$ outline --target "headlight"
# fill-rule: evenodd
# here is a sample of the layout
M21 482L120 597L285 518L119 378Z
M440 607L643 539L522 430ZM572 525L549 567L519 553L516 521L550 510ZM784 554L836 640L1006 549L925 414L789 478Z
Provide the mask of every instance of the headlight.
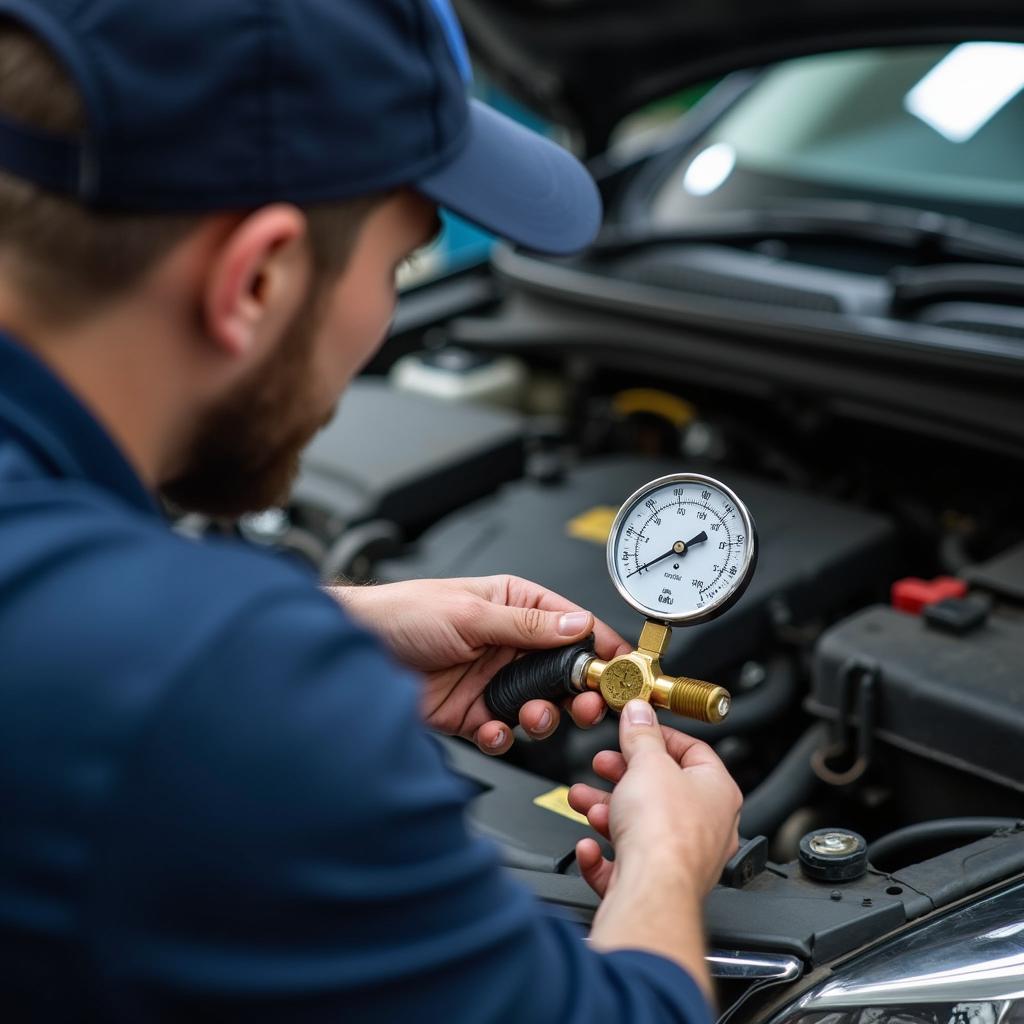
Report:
M1024 1018L1024 981L1024 883L954 911L902 935L842 967L826 981L776 1016L772 1024L1007 1024Z

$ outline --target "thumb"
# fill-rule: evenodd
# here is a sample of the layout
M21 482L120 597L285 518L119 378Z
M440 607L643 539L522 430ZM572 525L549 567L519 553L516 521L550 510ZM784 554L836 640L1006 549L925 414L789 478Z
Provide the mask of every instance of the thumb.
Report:
M487 602L477 620L474 631L479 642L494 646L524 649L545 649L564 646L590 635L594 628L594 618L589 612L578 610L565 612L547 611L535 608L508 607Z
M665 740L653 707L646 700L634 699L627 703L620 718L620 747L627 764L638 754L645 750L662 753L666 752Z

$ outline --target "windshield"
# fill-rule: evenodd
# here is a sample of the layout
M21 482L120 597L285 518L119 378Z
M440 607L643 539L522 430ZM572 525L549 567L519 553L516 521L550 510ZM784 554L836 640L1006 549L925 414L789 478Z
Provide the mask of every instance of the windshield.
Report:
M759 206L805 198L861 199L934 209L1012 230L1024 231L1024 44L971 43L957 46L863 50L798 59L774 67L681 159L658 189L653 202L654 220L662 224L684 223L712 209Z

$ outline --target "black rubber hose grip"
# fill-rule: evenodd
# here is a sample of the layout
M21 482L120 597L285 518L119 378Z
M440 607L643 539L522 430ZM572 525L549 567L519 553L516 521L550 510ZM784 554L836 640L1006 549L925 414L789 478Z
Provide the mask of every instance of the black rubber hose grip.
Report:
M594 655L594 636L567 647L528 654L512 662L497 673L487 685L484 695L487 706L496 719L513 726L518 725L519 711L529 700L540 699L557 703L575 692L572 687L572 670L578 658L585 654Z

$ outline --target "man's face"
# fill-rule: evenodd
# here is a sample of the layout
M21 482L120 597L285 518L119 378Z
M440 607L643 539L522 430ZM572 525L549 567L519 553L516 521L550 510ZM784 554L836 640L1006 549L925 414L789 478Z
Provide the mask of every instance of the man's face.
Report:
M197 429L184 472L164 486L164 494L182 508L230 518L282 502L298 470L301 453L315 434L332 419L341 392L384 342L396 304L395 275L400 264L437 234L439 224L434 206L414 193L401 192L383 202L367 216L343 275L314 282L309 297L269 357L208 412Z

